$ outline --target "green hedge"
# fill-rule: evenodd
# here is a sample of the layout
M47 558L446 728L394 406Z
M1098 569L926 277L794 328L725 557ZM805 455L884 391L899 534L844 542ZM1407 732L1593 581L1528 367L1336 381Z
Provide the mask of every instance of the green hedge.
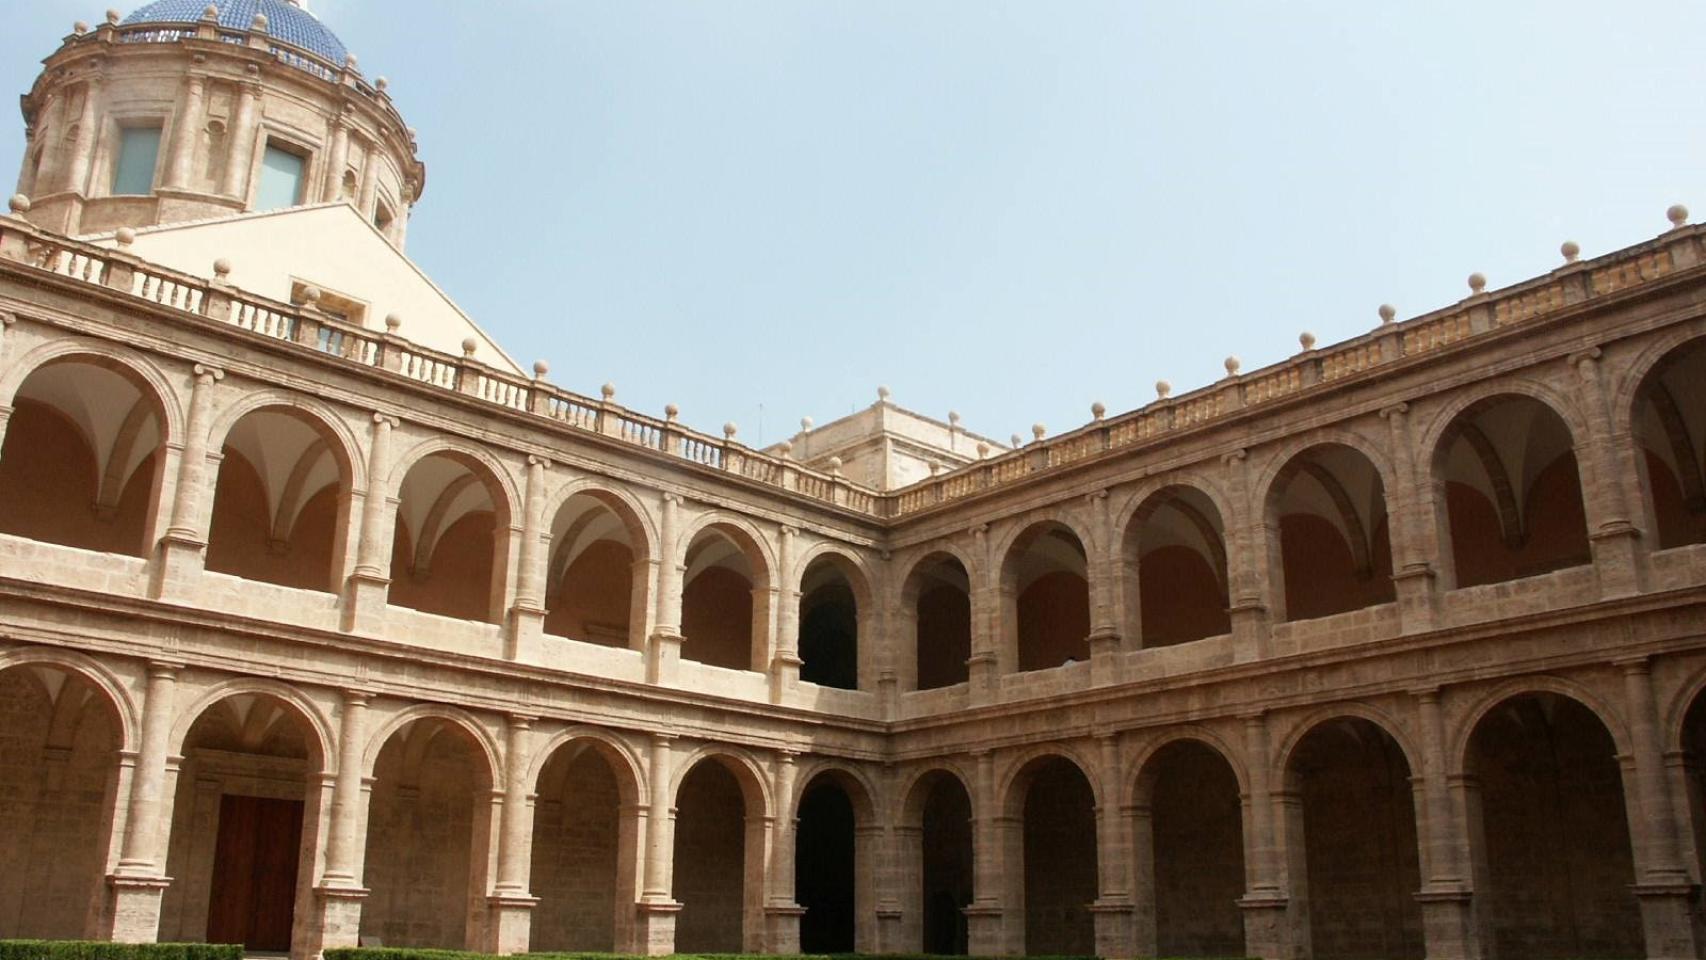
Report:
M0 960L244 960L244 947L240 944L163 943L134 944L86 941L0 940Z
M325 951L325 960L500 960L492 955L461 951L426 949L372 947L368 948L334 948ZM912 954L856 955L851 954L783 956L774 955L712 954L676 954L674 960L945 960L934 955ZM531 953L524 955L525 960L652 960L648 958L606 953ZM1034 957L1027 960L1097 960L1091 957ZM953 958L953 960L979 960L979 958Z

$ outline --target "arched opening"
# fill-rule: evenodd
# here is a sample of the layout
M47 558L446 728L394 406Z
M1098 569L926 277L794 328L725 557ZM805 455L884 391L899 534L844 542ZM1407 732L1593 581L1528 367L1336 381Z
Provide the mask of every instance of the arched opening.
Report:
M1007 842L1007 881L1013 906L1022 910L1025 955L1088 956L1095 953L1094 924L1089 908L1098 896L1098 863L1095 795L1089 780L1077 765L1063 757L1051 756L1031 761L1015 781L1008 800L1009 815L1021 824L1016 838L1010 830Z
M422 718L409 723L388 737L376 760L369 812L365 881L371 892L362 908L360 937L389 946L477 950L476 934L484 917L493 778L486 754L462 725L438 718Z
M552 523L550 556L546 584L546 615L542 629L548 634L612 647L643 648L647 578L644 572L647 553L644 529L624 502L603 492L584 492L569 497L558 510Z
M1288 804L1285 829L1294 896L1301 896L1307 907L1309 956L1317 960L1377 957L1410 960L1424 956L1420 907L1414 897L1421 884L1410 767L1401 747L1384 729L1365 719L1346 716L1316 725L1294 748L1287 767L1289 794L1301 802Z
M909 577L903 595L903 609L913 614L916 678L915 687L919 690L933 689L967 682L969 675L968 661L971 654L972 623L969 575L961 562L950 554L935 554L918 563Z
M715 524L699 532L690 543L685 556L681 617L684 639L682 658L734 670L762 670L767 667L768 583L761 552L747 533L731 525Z
M1530 397L1502 395L1476 402L1457 416L1445 430L1435 455L1435 477L1443 492L1456 587L1512 580L1591 562L1580 481L1570 433L1562 418L1548 406Z
M846 954L855 951L856 891L856 826L853 802L835 776L821 775L813 779L802 794L797 815L795 854L796 901L807 910L800 920L800 943L803 954Z
M1223 521L1213 502L1199 490L1186 486L1169 486L1148 497L1134 515L1127 533L1124 551L1127 608L1139 612L1138 630L1129 632L1141 636L1143 648L1167 646L1230 633L1227 556Z
M842 689L858 689L859 604L844 559L832 555L820 557L808 565L802 578L799 623L799 653L802 660L800 678L805 681Z
M1654 535L1656 548L1663 549L1706 542L1706 442L1706 338L1688 342L1665 355L1644 378L1636 394L1633 427L1646 483L1649 529Z
M968 925L962 910L972 903L974 893L972 811L970 796L960 778L945 770L935 770L924 775L913 785L908 795L897 839L901 845L899 855L903 870L916 869L917 909L902 914L908 940L928 955L965 955L968 951Z
M1282 582L1285 620L1307 620L1391 602L1395 599L1388 520L1383 483L1374 465L1359 451L1341 444L1323 444L1298 453L1281 469L1271 485L1268 501L1269 544L1279 546L1270 568Z
M629 941L636 894L636 820L620 816L623 806L638 803L638 791L626 764L613 757L609 746L593 739L580 739L557 748L541 772L536 792L530 892L540 900L532 913L530 948L536 952L614 952Z
M341 579L351 473L338 440L328 427L316 418L287 407L269 407L246 414L231 429L225 438L215 491L206 557L207 570L304 589L334 592Z
M1179 740L1165 746L1146 762L1138 782L1136 823L1139 885L1147 881L1154 897L1154 948L1145 951L1140 940L1139 955L1170 957L1228 957L1245 955L1243 920L1238 903L1245 889L1240 788L1236 775L1224 757L1198 740Z
M147 384L123 365L84 357L49 362L30 374L17 391L0 453L0 532L88 550L140 556L150 553L161 470L164 418L159 398Z
M1532 693L1504 701L1481 719L1472 734L1466 759L1479 812L1477 837L1477 892L1493 943L1485 945L1494 955L1509 960L1566 956L1645 956L1639 908L1630 888L1635 878L1617 750L1608 731L1593 712L1575 700L1550 693Z
M433 614L465 620L500 622L503 615L507 550L510 520L502 487L483 464L458 453L434 453L413 464L402 482L396 518L389 603Z
M289 952L295 917L311 908L312 900L304 897L311 886L314 856L313 825L318 817L318 776L324 765L314 730L295 706L265 694L237 694L218 701L198 716L185 737L172 817L167 873L174 878L161 904L161 939L171 942L240 943L253 952Z
M672 898L683 905L677 916L675 949L679 953L739 953L757 936L757 914L762 905L762 852L765 848L763 802L747 771L722 758L710 757L697 762L681 781L677 792Z
M1057 522L1042 522L1029 527L1012 545L1003 566L1002 593L1008 648L1018 671L1042 670L1089 659L1090 616L1087 553L1081 540L1069 527Z
M0 671L0 817L0 914L0 939L75 939L90 936L89 909L103 894L112 815L117 797L117 770L122 734L117 708L103 691L76 673L46 666L24 665Z

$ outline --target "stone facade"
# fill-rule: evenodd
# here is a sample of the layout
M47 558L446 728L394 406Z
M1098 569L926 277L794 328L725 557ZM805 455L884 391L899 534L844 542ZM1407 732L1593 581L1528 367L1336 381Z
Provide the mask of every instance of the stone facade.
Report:
M1706 482L1706 235L1679 207L1659 237L1495 292L1476 276L1465 301L1321 348L1188 392L1008 450L941 450L946 471L897 487L821 463L703 433L550 384L343 321L311 298L295 306L64 235L18 198L0 231L0 936L227 939L304 958L356 942L485 949L972 951L1339 958L1700 957L1699 885L1706 835ZM865 450L830 424L836 449Z

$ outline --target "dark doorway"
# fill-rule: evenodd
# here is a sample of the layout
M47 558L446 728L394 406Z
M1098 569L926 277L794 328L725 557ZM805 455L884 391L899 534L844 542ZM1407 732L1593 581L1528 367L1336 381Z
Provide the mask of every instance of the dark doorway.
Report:
M965 955L968 951L968 925L962 910L973 900L973 860L971 806L969 797L960 782L948 774L936 773L926 787L929 791L922 815L922 838L923 938L925 952L938 955Z
M283 952L290 951L304 802L235 795L222 796L206 938L211 943L236 943L254 951Z
M822 779L809 788L800 803L796 849L796 872L797 902L807 910L801 920L800 941L803 954L851 953L854 948L855 857L855 820L852 804L843 789L831 782Z

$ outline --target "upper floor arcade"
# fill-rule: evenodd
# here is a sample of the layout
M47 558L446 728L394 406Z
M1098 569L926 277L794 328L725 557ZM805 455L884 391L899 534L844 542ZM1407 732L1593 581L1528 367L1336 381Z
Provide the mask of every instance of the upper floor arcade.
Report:
M290 306L41 231L17 219L0 220L0 417L0 537L15 581L168 603L317 635L356 634L398 640L435 655L511 661L615 684L677 686L737 702L768 702L872 721L931 717L973 706L1100 690L1410 637L1444 639L1471 627L1699 586L1706 564L1703 232L1678 215L1658 239L1491 294L1477 281L1465 302L1334 347L1306 346L1292 361L1221 382L989 458L889 494L740 443L732 425L720 439L619 407L612 387L597 401L552 386L541 364L531 380L344 323L312 302Z

